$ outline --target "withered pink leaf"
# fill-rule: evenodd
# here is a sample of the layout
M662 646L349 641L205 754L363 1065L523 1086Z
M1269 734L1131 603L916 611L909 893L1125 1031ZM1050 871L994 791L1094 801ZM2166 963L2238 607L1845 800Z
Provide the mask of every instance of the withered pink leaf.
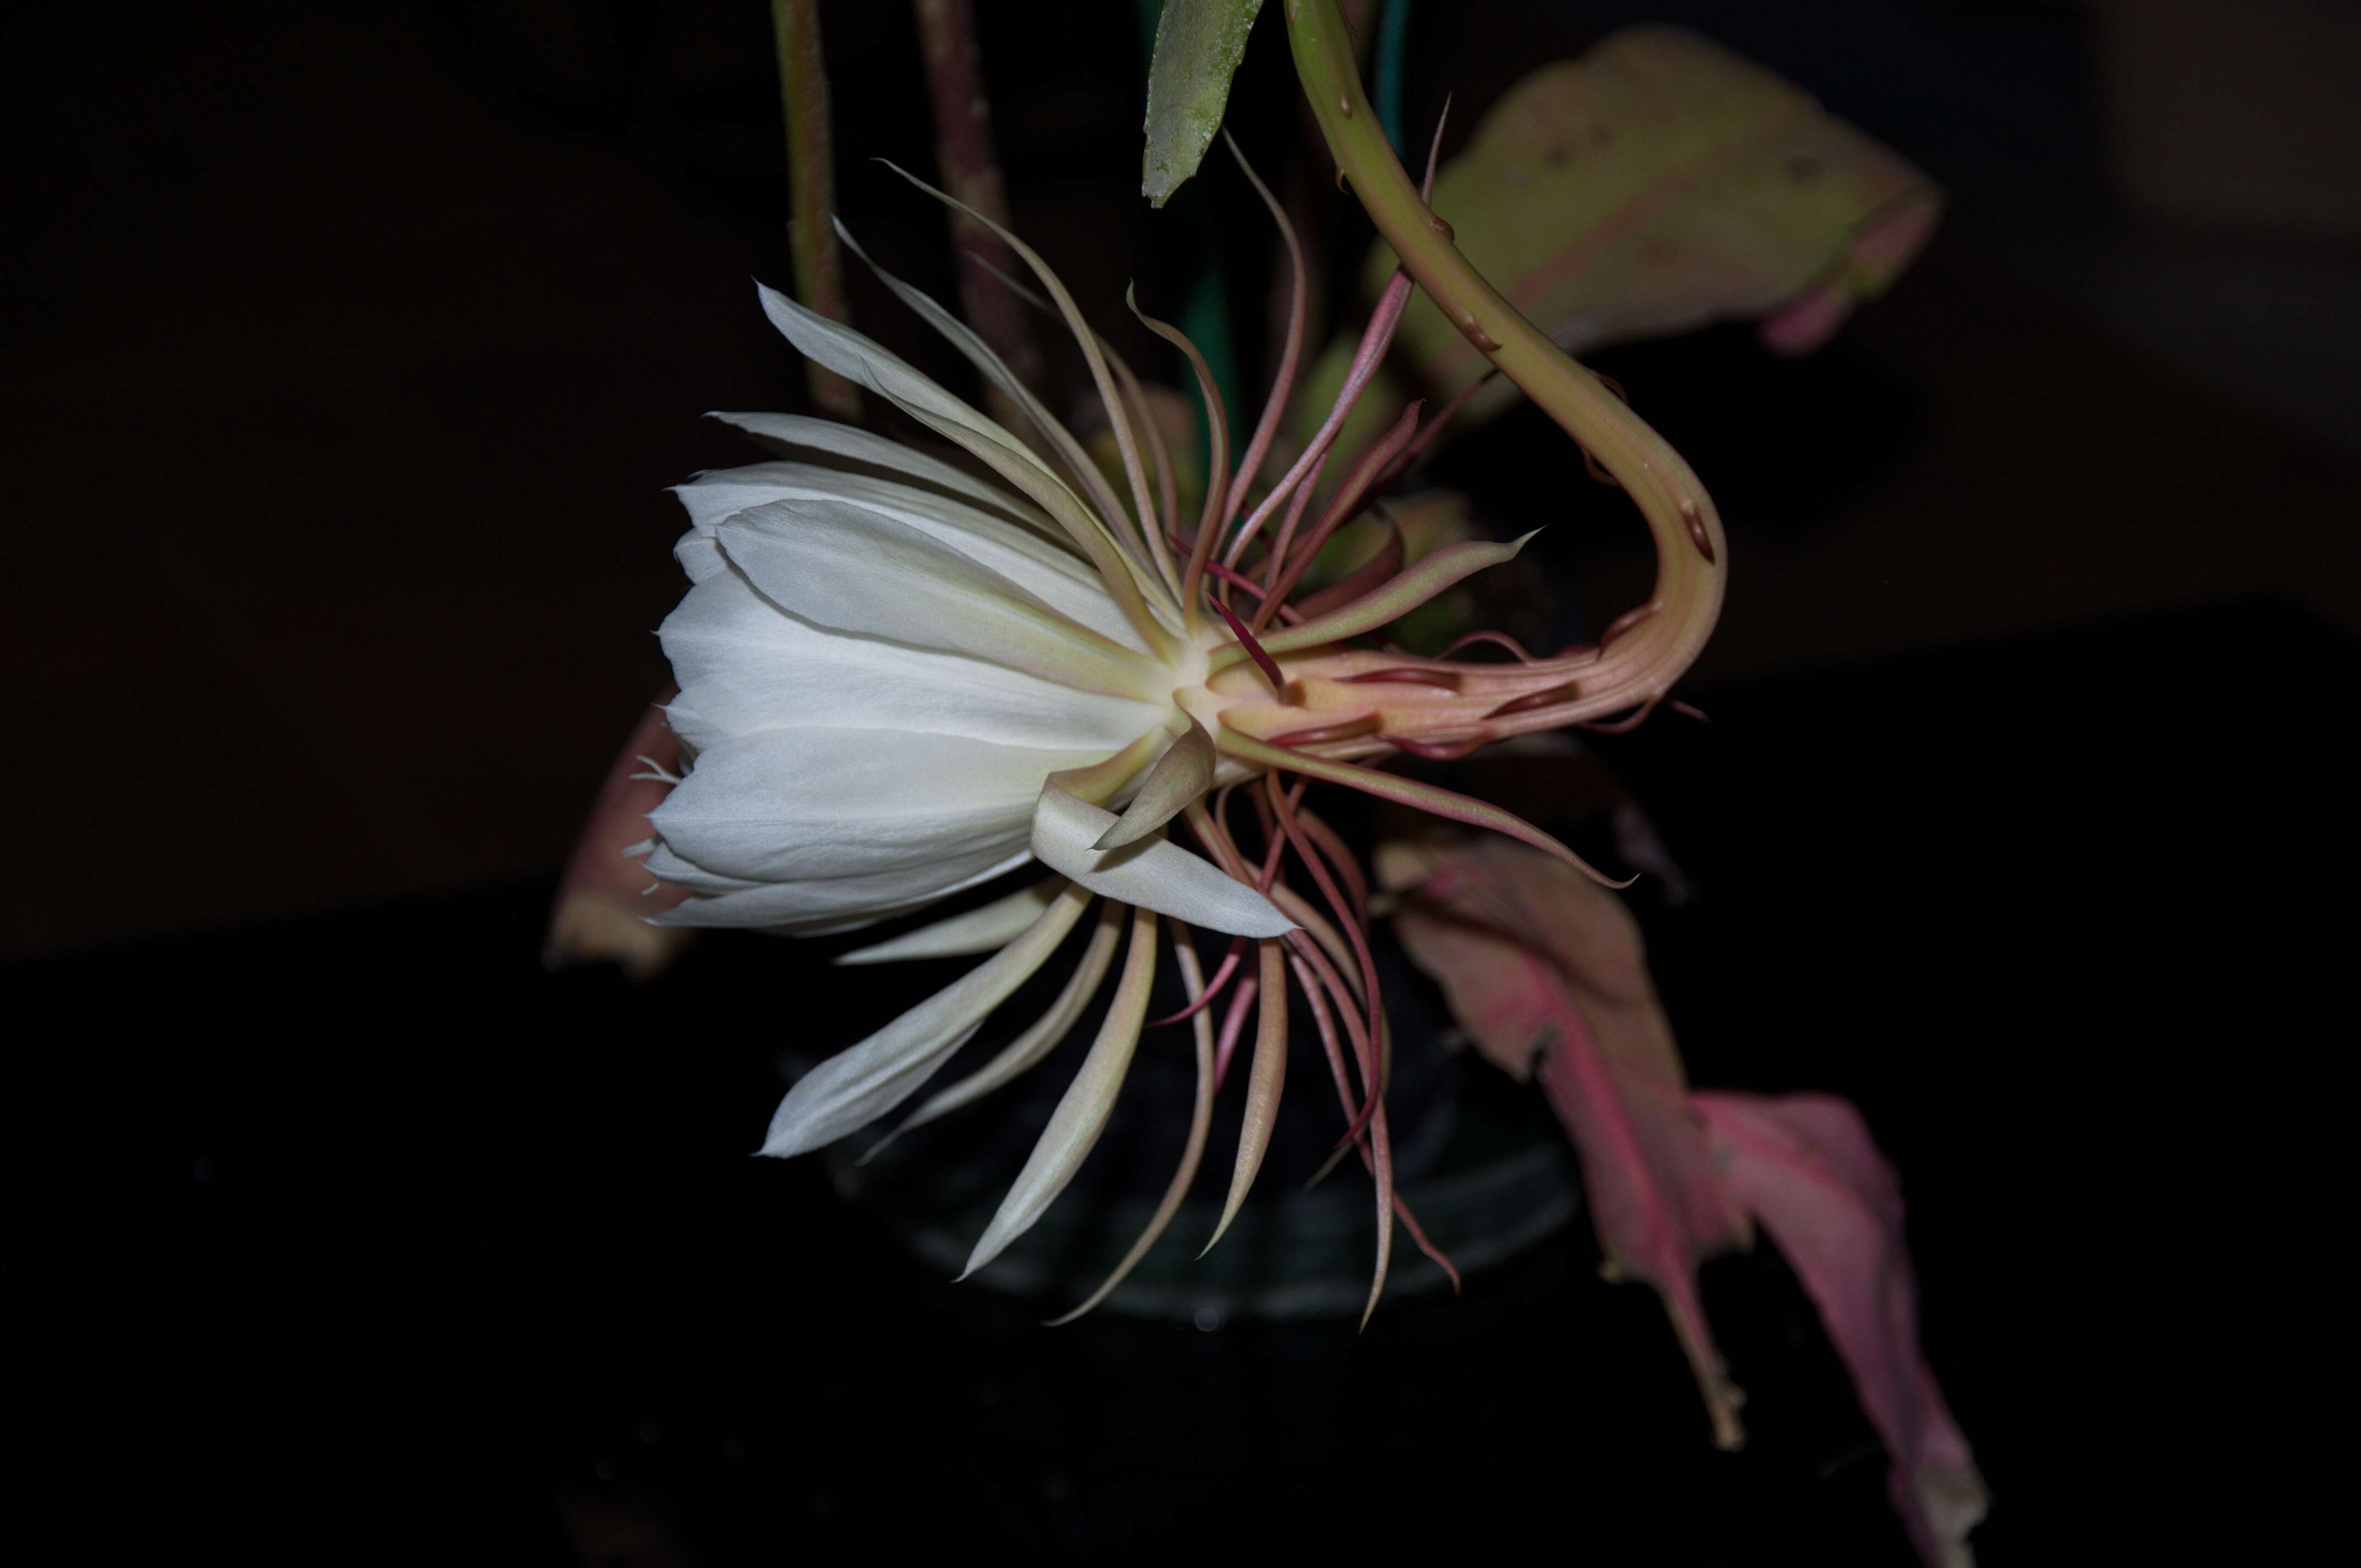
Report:
M1378 871L1389 887L1408 893L1396 913L1396 931L1414 961L1441 983L1455 1014L1485 1057L1522 1080L1537 1067L1543 1089L1575 1144L1591 1212L1611 1277L1637 1277L1657 1288L1697 1378L1719 1446L1735 1448L1743 1439L1736 1411L1742 1397L1730 1382L1704 1317L1694 1274L1700 1258L1751 1241L1749 1223L1720 1182L1702 1129L1688 1107L1686 1079L1646 967L1637 923L1612 894L1553 859L1515 846L1480 842L1447 850L1392 843L1379 852Z
M1940 1393L1918 1344L1916 1282L1905 1245L1902 1199L1894 1173L1879 1154L1859 1113L1844 1100L1815 1093L1772 1097L1708 1091L1694 1096L1730 1187L1793 1265L1855 1384L1857 1395L1893 1458L1889 1484L1895 1506L1926 1563L1942 1568L1968 1568L1973 1560L1965 1537L1985 1512L1987 1496L1965 1440Z
M653 879L634 851L651 837L647 814L662 802L671 786L664 775L681 773L681 750L663 709L677 694L669 686L647 709L611 763L560 881L544 944L544 962L552 969L577 963L615 962L635 980L649 980L667 967L692 935L687 929L651 927L645 918L675 906L688 895L686 889L667 883L647 892Z

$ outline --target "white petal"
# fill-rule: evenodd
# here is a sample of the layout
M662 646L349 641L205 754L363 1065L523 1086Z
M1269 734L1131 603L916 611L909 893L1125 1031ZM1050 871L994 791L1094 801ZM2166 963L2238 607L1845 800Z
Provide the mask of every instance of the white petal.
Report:
M792 1088L774 1114L761 1152L783 1157L818 1147L874 1120L914 1092L985 1016L1038 969L1079 918L1091 897L1079 888L1062 893L1026 934L962 978L858 1044L822 1062Z
M1167 590L1147 564L1116 543L1104 518L1079 497L1038 455L1002 427L872 341L799 305L775 291L757 285L763 309L774 326L807 356L872 389L940 435L952 440L1041 507L1070 538L1093 540L1106 565L1128 575L1152 613L1174 625L1178 612Z
M1185 729L1166 750L1139 782L1132 799L1117 820L1092 847L1100 850L1117 849L1153 835L1213 785L1217 760L1213 742L1200 722L1191 715Z
M929 1097L890 1136L896 1137L976 1100L1016 1079L1046 1058L1069 1035L1097 992L1109 966L1127 913L1121 905L1103 905L1101 916L1079 965L1058 998L1038 1020L982 1068L950 1087ZM862 1157L864 1162L884 1147L889 1137Z
M675 558L694 585L729 570L717 544L707 532L694 528L676 542L674 552Z
M876 944L839 955L833 961L839 965L862 965L969 955L994 950L1022 933L1066 885L1061 878L1050 877L993 901Z
M655 839L642 863L651 876L701 894L713 895L740 892L767 884L757 880L719 874L683 856L660 839Z
M667 847L711 872L764 882L855 876L972 853L1000 855L1024 848L1033 801L1049 773L1099 760L1092 753L1002 746L962 737L880 731L807 729L741 735L709 749L649 817Z
M1143 646L1097 575L1074 551L972 506L894 482L800 464L772 463L707 473L675 489L697 531L708 533L734 513L777 500L840 500L886 515L957 550L1009 580L1059 611L1109 638L1137 650Z
M693 762L694 757L741 730L733 727L707 720L685 694L664 707L666 721L684 748L684 761Z
M819 500L778 501L737 513L716 529L722 550L757 588L781 606L818 625L969 654L1078 687L1150 701L1169 697L1172 681L1163 667L1051 610L1022 588L963 554L906 525L847 503Z
M1054 532L1055 524L1028 502L937 458L886 437L834 422L785 413L716 412L708 415L744 431L760 444L784 455L816 452L895 472L939 490L990 506L1042 531Z
M965 655L818 629L763 597L736 571L727 571L695 586L660 628L663 646L699 729L699 751L730 735L785 728L889 729L969 736L1012 745L1113 751L1160 721L1169 709L1134 699L1088 693Z
M1053 446L1067 466L1069 477L1082 487L1104 518L1122 517L1122 506L1090 456L1062 422L1057 420L983 339L928 295L883 269L860 247L840 220L835 225L841 239L896 296L951 343L988 380L1023 411L1043 438Z
M1031 843L1034 855L1046 865L1096 893L1227 935L1273 938L1297 927L1261 893L1230 877L1205 860L1159 837L1103 852L1091 847L1118 818L1053 785L1043 788L1035 810Z
M1089 1054L1055 1111L1027 1161L972 1251L961 1278L985 1266L1038 1219L1073 1178L1104 1131L1139 1039L1156 963L1155 915L1136 910L1131 938L1116 994Z
M1062 480L1015 435L869 338L807 309L768 287L757 285L762 306L775 328L808 358L873 391L950 437L966 436L1071 498Z
M671 927L760 929L785 935L815 936L848 931L918 911L946 897L981 884L1028 862L1031 856L1021 847L1007 854L983 851L857 876L763 883L716 895L694 897L650 919L653 925Z

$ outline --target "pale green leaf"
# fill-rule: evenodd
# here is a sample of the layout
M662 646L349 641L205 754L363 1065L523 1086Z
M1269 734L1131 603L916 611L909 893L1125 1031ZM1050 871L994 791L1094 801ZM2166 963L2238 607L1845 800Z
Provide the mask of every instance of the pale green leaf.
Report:
M1763 342L1782 353L1807 353L1832 334L1856 302L1875 296L1906 267L1935 225L1942 197L1929 179L1888 148L1829 115L1798 87L1688 30L1650 25L1613 33L1579 59L1544 65L1511 87L1480 121L1465 149L1439 170L1432 203L1465 256L1536 324L1577 356L1609 343L1685 331L1721 319L1758 319ZM1363 397L1339 448L1353 451L1409 397L1450 398L1489 368L1487 359L1422 292L1406 310L1389 363ZM1305 437L1325 413L1352 355L1350 334L1331 346L1308 378L1292 420ZM1473 394L1453 422L1462 430L1496 413L1519 395L1512 382L1499 377ZM1393 251L1378 243L1361 268L1362 292L1373 299L1395 269Z
M1148 82L1142 189L1153 206L1159 207L1195 172L1223 117L1231 82L1263 0L1167 0L1159 18Z

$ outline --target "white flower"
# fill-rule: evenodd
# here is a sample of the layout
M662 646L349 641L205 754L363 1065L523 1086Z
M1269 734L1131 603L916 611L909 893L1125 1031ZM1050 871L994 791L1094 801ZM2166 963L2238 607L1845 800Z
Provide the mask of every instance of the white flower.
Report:
M864 1126L906 1101L1064 941L1099 895L1106 898L1065 994L983 1068L922 1105L906 1127L975 1099L1046 1057L1090 1004L1129 928L1114 1003L1074 1083L969 1265L981 1267L1034 1221L1072 1177L1103 1128L1145 1024L1164 916L1191 997L1200 1085L1189 1153L1161 1211L1124 1269L1155 1239L1194 1171L1213 1090L1259 992L1246 1125L1224 1225L1258 1168L1285 1072L1288 981L1309 994L1362 1156L1378 1179L1379 1288L1397 1202L1376 1063L1384 1036L1353 870L1277 773L1342 783L1509 831L1572 858L1545 835L1481 804L1352 763L1396 749L1454 751L1504 734L1593 718L1660 694L1664 659L1622 646L1510 664L1452 664L1347 645L1517 546L1459 545L1310 619L1280 607L1303 565L1409 439L1411 418L1354 468L1320 520L1296 532L1327 445L1389 337L1406 283L1373 322L1359 367L1315 448L1238 519L1286 385L1280 385L1233 486L1217 405L1212 494L1194 527L1172 515L1160 449L1143 459L1133 378L1088 331L1059 281L1012 236L1082 345L1109 415L1131 493L1119 498L1073 438L972 334L922 293L885 280L1029 414L1030 445L868 339L764 288L762 307L796 348L881 397L976 460L993 480L853 427L784 414L722 414L779 459L702 476L677 488L692 525L675 550L693 586L660 631L681 691L666 711L691 765L653 817L648 871L694 894L658 923L833 933L911 913L1037 861L1054 874L973 909L847 956L851 963L989 952L972 973L803 1077L777 1110L763 1152L799 1154ZM1205 796L1266 780L1276 833L1249 858ZM1186 927L1251 941L1205 981ZM1286 849L1316 884L1324 910L1287 888ZM1235 981L1219 1045L1203 1003ZM1164 836L1183 813L1206 859ZM1345 1092L1348 1051L1361 1088Z

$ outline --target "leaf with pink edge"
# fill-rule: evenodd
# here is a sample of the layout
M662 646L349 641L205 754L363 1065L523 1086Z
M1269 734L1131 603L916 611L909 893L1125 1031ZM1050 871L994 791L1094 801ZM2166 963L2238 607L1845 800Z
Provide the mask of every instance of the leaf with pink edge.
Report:
M1646 968L1637 925L1613 895L1554 859L1522 847L1482 842L1447 849L1393 842L1381 849L1377 865L1385 885L1406 894L1395 916L1396 931L1414 962L1441 982L1454 1014L1487 1058L1521 1080L1535 1070L1576 1147L1590 1207L1611 1277L1637 1277L1657 1288L1696 1374L1719 1447L1740 1445L1739 1391L1730 1384L1704 1318L1695 1271L1701 1258L1751 1242L1751 1228L1719 1180L1703 1131L1687 1107L1686 1080Z
M1432 203L1469 260L1535 323L1576 356L1611 343L1681 332L1729 318L1755 319L1762 342L1779 353L1806 354L1829 339L1857 303L1876 297L1907 267L1937 225L1943 196L1926 176L1890 149L1824 111L1804 90L1691 31L1667 26L1635 26L1610 35L1577 59L1544 64L1509 89L1479 121L1467 145L1439 171ZM1344 433L1340 448L1353 451L1409 396L1452 397L1490 368L1456 325L1422 294L1402 319L1392 356ZM1302 435L1325 414L1353 350L1349 339L1332 345L1308 374L1293 418ZM1454 422L1462 431L1494 416L1519 396L1511 381L1499 377L1475 392ZM1374 299L1397 264L1381 242L1361 267L1362 292Z
M1811 1093L1773 1097L1715 1091L1694 1096L1728 1183L1793 1266L1855 1385L1856 1392L1893 1459L1888 1485L1895 1506L1924 1561L1935 1568L1969 1568L1973 1557L1965 1538L1985 1513L1987 1496L1966 1441L1940 1393L1918 1344L1916 1280L1905 1248L1899 1182L1875 1147L1857 1109L1841 1099Z

